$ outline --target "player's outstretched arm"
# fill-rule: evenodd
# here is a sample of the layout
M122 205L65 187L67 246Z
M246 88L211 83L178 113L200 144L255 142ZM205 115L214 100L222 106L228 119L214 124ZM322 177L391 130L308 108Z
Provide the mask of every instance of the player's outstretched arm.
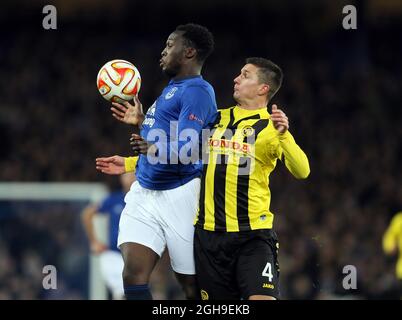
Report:
M126 172L125 167L125 158L121 156L115 155L116 156L106 157L96 158L96 169L102 172L103 173L111 175L118 175L122 174Z
M143 108L141 103L137 96L134 96L134 105L130 104L129 102L125 102L122 104L114 102L113 101L111 109L112 113L112 116L123 123L141 126L143 121L144 121L144 117Z

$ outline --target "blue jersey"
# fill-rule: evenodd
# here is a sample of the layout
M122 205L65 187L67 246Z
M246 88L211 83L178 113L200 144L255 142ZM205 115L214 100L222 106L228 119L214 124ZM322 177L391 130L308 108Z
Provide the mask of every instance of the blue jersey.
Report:
M157 158L163 160L156 162L150 161L146 155L140 155L136 170L136 177L142 187L154 190L165 190L178 187L197 177L202 175L202 161L193 161L185 163L179 158L183 151L189 155L197 152L201 138L200 136L202 129L206 128L216 119L217 109L214 90L211 85L200 76L193 76L178 80L171 80L160 96L149 109L142 124L141 136L150 143L154 143L158 149ZM183 139L188 132L192 132L187 138ZM196 135L196 142L193 135Z
M109 217L109 241L108 246L110 250L120 251L117 247L117 242L119 226L120 216L125 204L124 198L126 194L122 191L117 191L119 192L114 192L110 194L107 198L105 198L98 209L98 213L107 214Z

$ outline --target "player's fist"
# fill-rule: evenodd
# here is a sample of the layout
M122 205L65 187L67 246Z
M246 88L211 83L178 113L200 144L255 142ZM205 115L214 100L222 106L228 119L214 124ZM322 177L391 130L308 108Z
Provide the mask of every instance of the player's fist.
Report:
M114 102L113 101L111 109L112 113L112 116L118 120L127 124L137 125L141 125L144 119L143 107L140 101L137 96L134 96L134 105L133 105L126 101L122 104Z
M99 254L107 250L108 249L106 245L98 241L93 241L90 245L91 252L95 254Z
M125 173L125 164L124 157L119 156L115 155L116 156L108 157L96 158L96 169L104 173L111 175L119 175Z
M137 134L132 134L130 140L130 144L132 147L133 152L134 150L134 155L136 156L140 154L144 154L145 155L149 153L154 156L156 152L156 148L155 145L152 145L147 142L144 138Z
M288 118L284 112L280 109L278 109L277 105L273 103L272 108L271 119L273 123L275 129L281 134L285 133L289 128L289 122Z

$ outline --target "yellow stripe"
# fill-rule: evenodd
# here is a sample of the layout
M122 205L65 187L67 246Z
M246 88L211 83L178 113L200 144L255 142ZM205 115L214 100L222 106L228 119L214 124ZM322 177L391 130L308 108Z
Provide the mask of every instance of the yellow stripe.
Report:
M239 157L232 154L229 157L227 169L226 179L225 183L226 183L225 205L226 217L226 226L228 232L235 232L239 231L237 216L237 177L238 173Z
M205 217L204 228L207 230L214 230L215 226L214 207L214 176L216 165L216 156L212 153L210 153L209 158L209 163L207 167L206 175L205 180L205 197L204 201L205 213Z

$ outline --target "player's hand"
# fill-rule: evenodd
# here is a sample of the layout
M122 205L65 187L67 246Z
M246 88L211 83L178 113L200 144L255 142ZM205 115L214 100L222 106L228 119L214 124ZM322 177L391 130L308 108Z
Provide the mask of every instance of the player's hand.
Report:
M134 96L134 105L133 105L126 101L122 104L114 102L113 101L111 109L112 113L112 116L118 120L127 124L137 125L140 126L144 119L143 107L137 96Z
M273 103L272 108L271 119L273 123L275 129L281 134L285 133L289 128L289 122L288 118L284 112L280 109L278 109L277 105Z
M90 245L90 249L92 253L97 254L99 254L107 250L109 248L106 245L98 241L93 241Z
M140 154L144 154L146 155L149 151L151 154L155 154L156 150L156 146L148 143L144 138L137 134L132 134L130 140L130 144L132 147L133 152L134 150L134 155L136 156Z
M118 156L117 155L110 157L96 158L96 169L104 173L111 175L120 175L124 173L125 173L125 164L124 157Z

